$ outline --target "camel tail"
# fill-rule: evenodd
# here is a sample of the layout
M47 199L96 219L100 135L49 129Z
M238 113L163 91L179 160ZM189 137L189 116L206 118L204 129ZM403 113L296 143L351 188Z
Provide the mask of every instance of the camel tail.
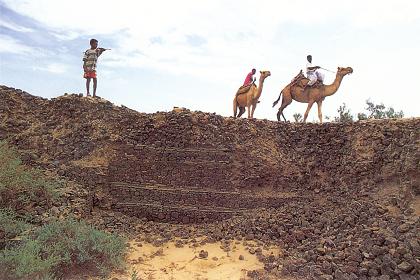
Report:
M272 106L272 107L276 106L280 99L283 91L281 91L277 100L275 101L274 102Z
M237 114L237 109L238 105L237 101L237 97L236 95L233 101L233 117L236 118Z

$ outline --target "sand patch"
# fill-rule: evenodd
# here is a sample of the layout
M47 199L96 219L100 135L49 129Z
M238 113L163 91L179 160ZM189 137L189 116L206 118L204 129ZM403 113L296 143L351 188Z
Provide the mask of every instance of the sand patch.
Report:
M175 242L170 242L158 247L148 243L143 243L132 241L130 244L130 253L128 257L128 267L126 275L112 275L118 279L130 279L131 274L136 271L139 279L157 279L161 280L170 279L195 279L199 280L203 279L212 280L226 279L237 280L245 278L247 271L259 269L263 269L264 265L258 259L256 255L249 252L249 248L258 248L252 243L248 242L247 247L241 242L232 241L228 253L223 248L222 243L218 242L209 244L200 245L196 247L186 245L180 248L175 246ZM279 251L276 247L262 249L260 246L263 255L279 255ZM199 257L202 250L209 254L206 258Z

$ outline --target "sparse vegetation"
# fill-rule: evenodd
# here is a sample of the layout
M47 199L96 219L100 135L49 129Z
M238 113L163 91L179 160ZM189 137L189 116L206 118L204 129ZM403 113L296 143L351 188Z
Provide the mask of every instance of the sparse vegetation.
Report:
M374 103L368 99L366 102L367 108L366 106L367 113L359 113L358 115L358 119L360 120L371 119L375 119L396 118L400 118L404 117L404 114L402 110L398 112L395 111L393 107L391 107L387 108L383 103L379 104Z
M131 280L139 280L138 274L137 270L133 270L131 274Z
M350 108L349 110L344 102L338 109L337 111L339 114L339 116L338 117L334 117L334 121L337 122L351 122L353 121L353 117L350 111Z
M302 122L303 120L303 118L302 114L298 113L294 113L296 114L293 114L294 121L297 122Z
M392 107L387 108L383 103L379 104L376 104L369 100L367 100L366 103L367 107L364 109L368 112L357 113L357 120L375 119L398 118L403 118L404 116L403 110L398 112ZM344 102L338 109L337 111L339 115L333 118L333 122L353 122L353 116L350 110Z
M42 277L49 275L60 276L67 273L70 268L85 267L89 267L101 273L107 273L109 269L122 266L123 262L123 258L126 248L126 242L121 238L113 234L107 233L97 230L86 224L72 219L64 221L58 221L52 222L37 229L23 238L21 244L7 246L0 254L0 266L4 269L0 274L0 278L7 276L12 279Z
M35 201L39 202L43 201L48 204L53 199L57 197L57 190L59 186L58 182L46 179L42 172L39 170L29 168L23 165L16 151L9 145L5 142L1 140L0 145L0 207L5 208L13 208L11 209L24 208L31 201Z
M56 220L40 226L31 225L30 211L33 203L48 204L49 200L57 199L57 189L61 184L45 177L41 171L34 170L22 164L16 151L4 142L0 142L0 268L0 279L52 279L63 276L73 268L87 267L105 275L109 270L123 265L123 259L127 246L126 241L117 235L100 231L83 222L69 218L65 220ZM26 216L30 218L22 218Z
M11 209L6 209L0 208L0 241L3 237L3 239L7 240L15 237L20 235L24 232L30 228L30 225L23 219L17 216L17 214ZM0 248L1 250L1 246L0 244Z

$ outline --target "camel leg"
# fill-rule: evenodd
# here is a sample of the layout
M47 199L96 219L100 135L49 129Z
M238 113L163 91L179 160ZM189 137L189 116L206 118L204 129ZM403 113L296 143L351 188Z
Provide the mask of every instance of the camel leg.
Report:
M251 118L253 118L254 112L257 105L257 101L256 103L251 105L252 106L251 113Z
M318 107L318 115L320 123L322 124L322 101L318 101L317 103Z
M239 113L237 117L238 117L238 118L242 116L242 115L245 111L245 108L243 107L239 107Z
M304 118L303 122L305 123L308 116L310 110L314 102L315 101L310 101L307 108L306 112L304 114Z
M251 105L249 105L247 106L248 114L248 119L252 118L251 117Z
M290 98L285 98L285 95L283 95L282 103L278 111L277 116L278 121L281 121L281 117L282 115L285 122L286 120L284 116L283 111L292 101L292 99Z
M233 114L234 112L233 117L236 118L237 114L237 104L238 106L237 101L235 96L233 103Z

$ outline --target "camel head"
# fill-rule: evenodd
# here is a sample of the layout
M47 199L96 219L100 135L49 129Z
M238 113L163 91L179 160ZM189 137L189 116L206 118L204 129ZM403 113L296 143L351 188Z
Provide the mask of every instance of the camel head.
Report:
M269 76L271 75L270 71L260 71L261 77L260 75L260 80L261 78L264 79Z
M345 76L345 75L353 73L353 69L351 67L347 67L343 68L344 67L338 67L337 74L342 75L340 76Z

